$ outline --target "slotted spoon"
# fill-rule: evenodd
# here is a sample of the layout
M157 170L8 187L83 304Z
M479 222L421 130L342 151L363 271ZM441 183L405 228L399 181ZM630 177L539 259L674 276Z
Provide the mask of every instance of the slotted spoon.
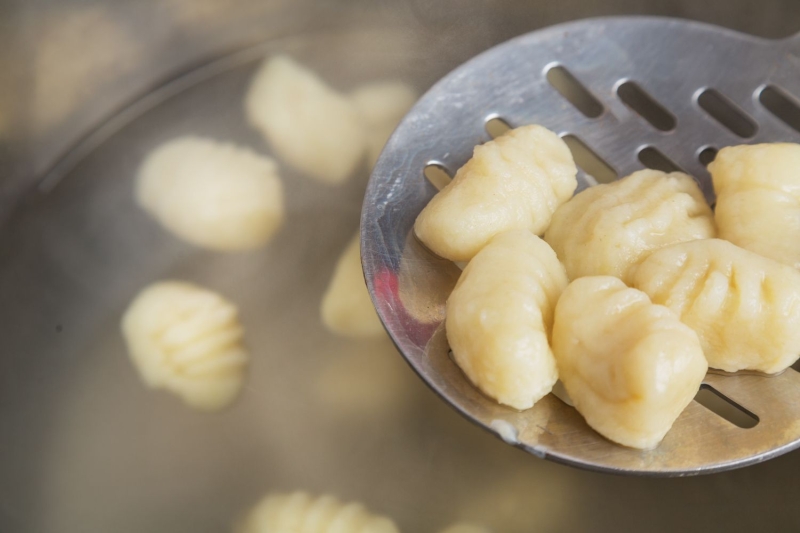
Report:
M498 118L512 127L536 123L566 136L585 172L579 173L579 190L596 183L589 167L606 164L606 172L594 172L597 178L622 177L646 165L684 170L696 178L710 203L715 197L705 165L718 149L731 144L800 140L800 108L792 95L800 96L800 36L773 42L704 24L661 18L621 17L577 21L523 35L475 57L438 82L407 115L389 141L370 179L362 215L362 258L367 285L386 329L409 364L437 393L468 418L511 443L540 457L595 470L646 475L687 475L724 470L760 462L800 446L800 374L791 368L778 376L708 374L703 384L755 416L759 423L748 429L735 425L693 400L657 449L643 452L614 445L590 429L574 409L551 394L523 413L494 403L472 386L450 358L442 324L445 301L460 271L453 264L434 256L415 240L412 231L415 218L437 190L423 175L428 165L437 165L452 174L471 157L473 147L490 139L486 122Z

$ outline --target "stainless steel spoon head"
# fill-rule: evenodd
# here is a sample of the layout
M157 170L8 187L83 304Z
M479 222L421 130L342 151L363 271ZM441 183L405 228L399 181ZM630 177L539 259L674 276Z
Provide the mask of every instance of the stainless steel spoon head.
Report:
M734 144L783 141L800 142L800 92L800 37L772 42L704 24L661 18L608 18L572 22L523 35L478 55L442 79L413 108L392 136L373 172L366 194L361 222L363 271L377 311L392 339L414 370L441 396L465 416L514 445L541 457L590 469L620 473L677 476L719 471L764 461L800 446L800 374L791 368L777 377L707 374L704 385L751 413L757 425L743 429L693 400L657 449L643 452L614 445L590 429L574 409L551 394L523 413L492 402L473 387L450 358L442 323L446 299L460 272L454 265L431 254L415 240L412 230L415 218L437 190L423 170L433 164L452 174L471 157L473 147L490 139L486 124L497 117L510 126L538 123L566 137L583 171L579 175L579 189L646 167L682 169L695 177L711 203L714 193L705 165L719 148Z

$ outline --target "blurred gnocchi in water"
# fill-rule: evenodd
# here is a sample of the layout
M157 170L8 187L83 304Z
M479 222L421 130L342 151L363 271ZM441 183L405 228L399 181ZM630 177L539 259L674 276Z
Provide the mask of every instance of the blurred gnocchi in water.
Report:
M598 185L580 192L556 211L544 238L553 248L565 267L570 279L593 275L610 275L626 280L628 269L654 250L667 245L690 240L714 237L716 232L712 213L696 183L690 176L677 172L669 173L653 170L641 170L612 183Z
M214 292L189 283L174 281L163 281L148 286L139 293L124 313L121 326L130 356L144 382L151 388L166 390L180 397L186 404L201 410L214 411L223 408L234 400L242 388L249 356L242 344L243 328L239 322L237 308L230 302Z
M236 533L399 533L399 530L392 520L383 516L372 514L360 503L343 503L334 497L329 495L316 497L304 492L296 492L286 494L278 493L266 495L250 512L236 529Z
M485 144L475 147L473 157L458 170L453 180L432 198L416 219L414 230L419 239L432 251L441 257L454 261L469 261L496 235L509 230L524 229L538 235L545 232L556 209L570 198L577 186L576 167L568 147L556 134L539 125L518 127Z
M576 408L592 428L610 440L630 447L646 449L655 447L663 438L679 415L695 396L707 370L707 365L696 333L680 321L677 315L665 307L653 304L643 292L628 287L619 279L609 276L590 276L574 280L564 291L556 307L553 331L553 349L558 366L559 376Z
M360 256L360 235L356 234L340 256L331 279L322 300L320 312L323 323L329 331L345 337L360 338L379 338L385 336L385 331L373 305L365 283Z
M800 268L800 145L789 143L732 146L721 149L709 167L717 197L715 215L720 237L748 250L796 268Z
M416 91L405 83L393 81L367 84L355 90L351 96L353 102L365 124L367 135L367 155L370 166L374 165L388 139L400 121L416 101L418 97Z
M681 321L697 331L709 366L731 372L746 369L770 373L779 372L794 363L800 354L800 272L788 266L740 248L725 240L712 239L683 243L665 248L654 253L635 269L631 284L649 295L653 302L667 306L680 316Z
M53 134L69 120L81 116L90 108L104 109L103 95L130 82L139 70L148 62L147 43L131 25L117 15L112 4L89 3L68 5L59 3L39 13L31 28L35 28L36 44L30 51L30 80L25 97L31 100L22 110L14 110L27 119L25 126L34 130L26 135ZM2 53L10 55L2 58L7 77L3 86L4 92L14 87L12 71L8 65L13 65L13 47L5 47ZM87 52L87 43L91 43L91 50ZM17 91L9 91L9 95L15 95Z
M328 184L340 184L352 175L363 158L367 143L367 139L363 121L357 109L350 99L331 88L316 74L287 56L279 55L267 59L255 74L245 100L245 109L248 121L261 132L278 157L291 166L313 178Z
M558 378L555 361L549 343L555 304L568 282L564 269L547 243L527 230L522 229L503 233L493 238L470 262L464 270L447 302L446 319L446 335L456 362L473 384L498 402L521 410L529 408L550 391Z
M237 251L253 249L264 245L281 226L284 216L283 188L274 161L246 148L199 137L187 136L174 139L162 145L149 154L140 168L136 190L137 202L164 227L180 238L199 246L218 251Z

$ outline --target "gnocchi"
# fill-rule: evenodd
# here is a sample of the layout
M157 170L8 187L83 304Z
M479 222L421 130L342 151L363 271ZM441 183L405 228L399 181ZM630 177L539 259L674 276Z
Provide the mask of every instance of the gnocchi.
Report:
M527 409L551 390L558 377L549 341L555 304L567 283L566 273L552 250L543 240L523 228L496 235L466 266L446 304L446 333L455 361L473 383L488 396L503 404L522 410Z
M316 497L304 492L268 494L251 510L237 529L237 533L400 533L393 521L386 517L372 514L361 503L343 503L331 496L327 495Z
M188 136L173 139L154 150L144 161L139 172L136 189L138 204L164 227L178 237L198 246L219 251L237 251L253 249L264 245L276 232L282 224L284 216L283 188L274 162L245 148L198 137Z
M151 388L164 389L178 395L187 405L201 410L214 411L225 407L235 399L242 387L249 356L242 344L243 329L238 320L238 311L232 303L212 291L185 282L165 281L150 285L140 292L125 311L121 326L130 356L145 384Z
M343 337L362 338L380 338L385 335L385 331L373 305L365 283L361 263L359 234L355 234L337 262L333 276L323 297L320 310L322 321L328 330Z
M711 210L694 180L686 174L675 172L669 174L654 170L641 170L617 181L592 187L581 192L557 210L544 237L564 264L570 279L594 275L611 275L627 280L627 270L654 250L667 245L690 240L714 237L716 232Z
M745 145L722 148L709 166L717 198L715 215L720 237L748 250L796 268L800 268L800 145L787 143Z
M357 110L364 121L367 132L367 155L370 166L374 165L387 141L399 122L416 101L417 97L416 91L405 83L399 82L377 82L362 86L351 94L351 98Z
M341 184L353 173L363 158L367 141L364 125L357 109L350 99L331 88L316 74L285 55L268 58L255 75L245 100L245 109L248 121L261 132L277 155L290 166L321 182L332 185Z
M554 133L541 126L531 125L516 128L495 139L475 148L473 157L457 172L453 180L438 193L419 214L414 227L416 235L432 251L442 257L454 261L468 261L496 235L509 230L524 229L536 234L542 234L548 226L555 210L570 198L577 186L576 167L567 145Z
M632 284L649 295L653 302L667 306L698 334L710 367L732 372L745 369L771 373L779 372L794 363L800 354L800 275L795 269L743 249L723 240L711 239L678 244L656 251L638 267L632 277Z
M665 307L653 304L643 292L626 286L621 280L610 276L593 276L576 279L565 289L556 307L552 343L560 377L576 408L592 428L610 440L629 447L647 449L655 447L664 437L676 419L698 391L707 367L697 334L679 320L677 315Z

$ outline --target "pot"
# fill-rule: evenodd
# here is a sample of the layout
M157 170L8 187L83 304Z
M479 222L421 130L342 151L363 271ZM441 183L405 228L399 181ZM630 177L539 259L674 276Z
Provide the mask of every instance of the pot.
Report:
M498 533L541 531L792 531L800 528L800 517L791 507L800 495L794 472L800 465L798 452L746 469L688 479L630 478L582 471L535 459L470 425L424 386L386 339L360 341L333 336L319 321L319 304L341 251L356 232L369 169L365 165L342 187L324 186L282 165L288 215L281 231L265 249L236 255L204 251L171 237L136 205L132 192L137 169L149 150L178 135L195 134L235 142L269 155L269 146L245 121L241 100L261 59L283 52L313 69L341 92L374 80L403 80L420 92L467 58L514 35L573 18L617 14L646 14L688 17L772 38L796 32L800 9L796 2L584 0L545 1L348 1L162 0L91 2L39 0L2 6L0 112L3 176L0 186L0 334L0 530L10 532L224 532L266 492L300 490L361 501L371 509L394 518L404 532L435 532L456 521L479 523ZM202 284L225 295L239 306L253 360L243 394L231 408L216 414L196 413L168 394L145 389L129 359L118 325L124 309L139 289L159 279L181 279Z

